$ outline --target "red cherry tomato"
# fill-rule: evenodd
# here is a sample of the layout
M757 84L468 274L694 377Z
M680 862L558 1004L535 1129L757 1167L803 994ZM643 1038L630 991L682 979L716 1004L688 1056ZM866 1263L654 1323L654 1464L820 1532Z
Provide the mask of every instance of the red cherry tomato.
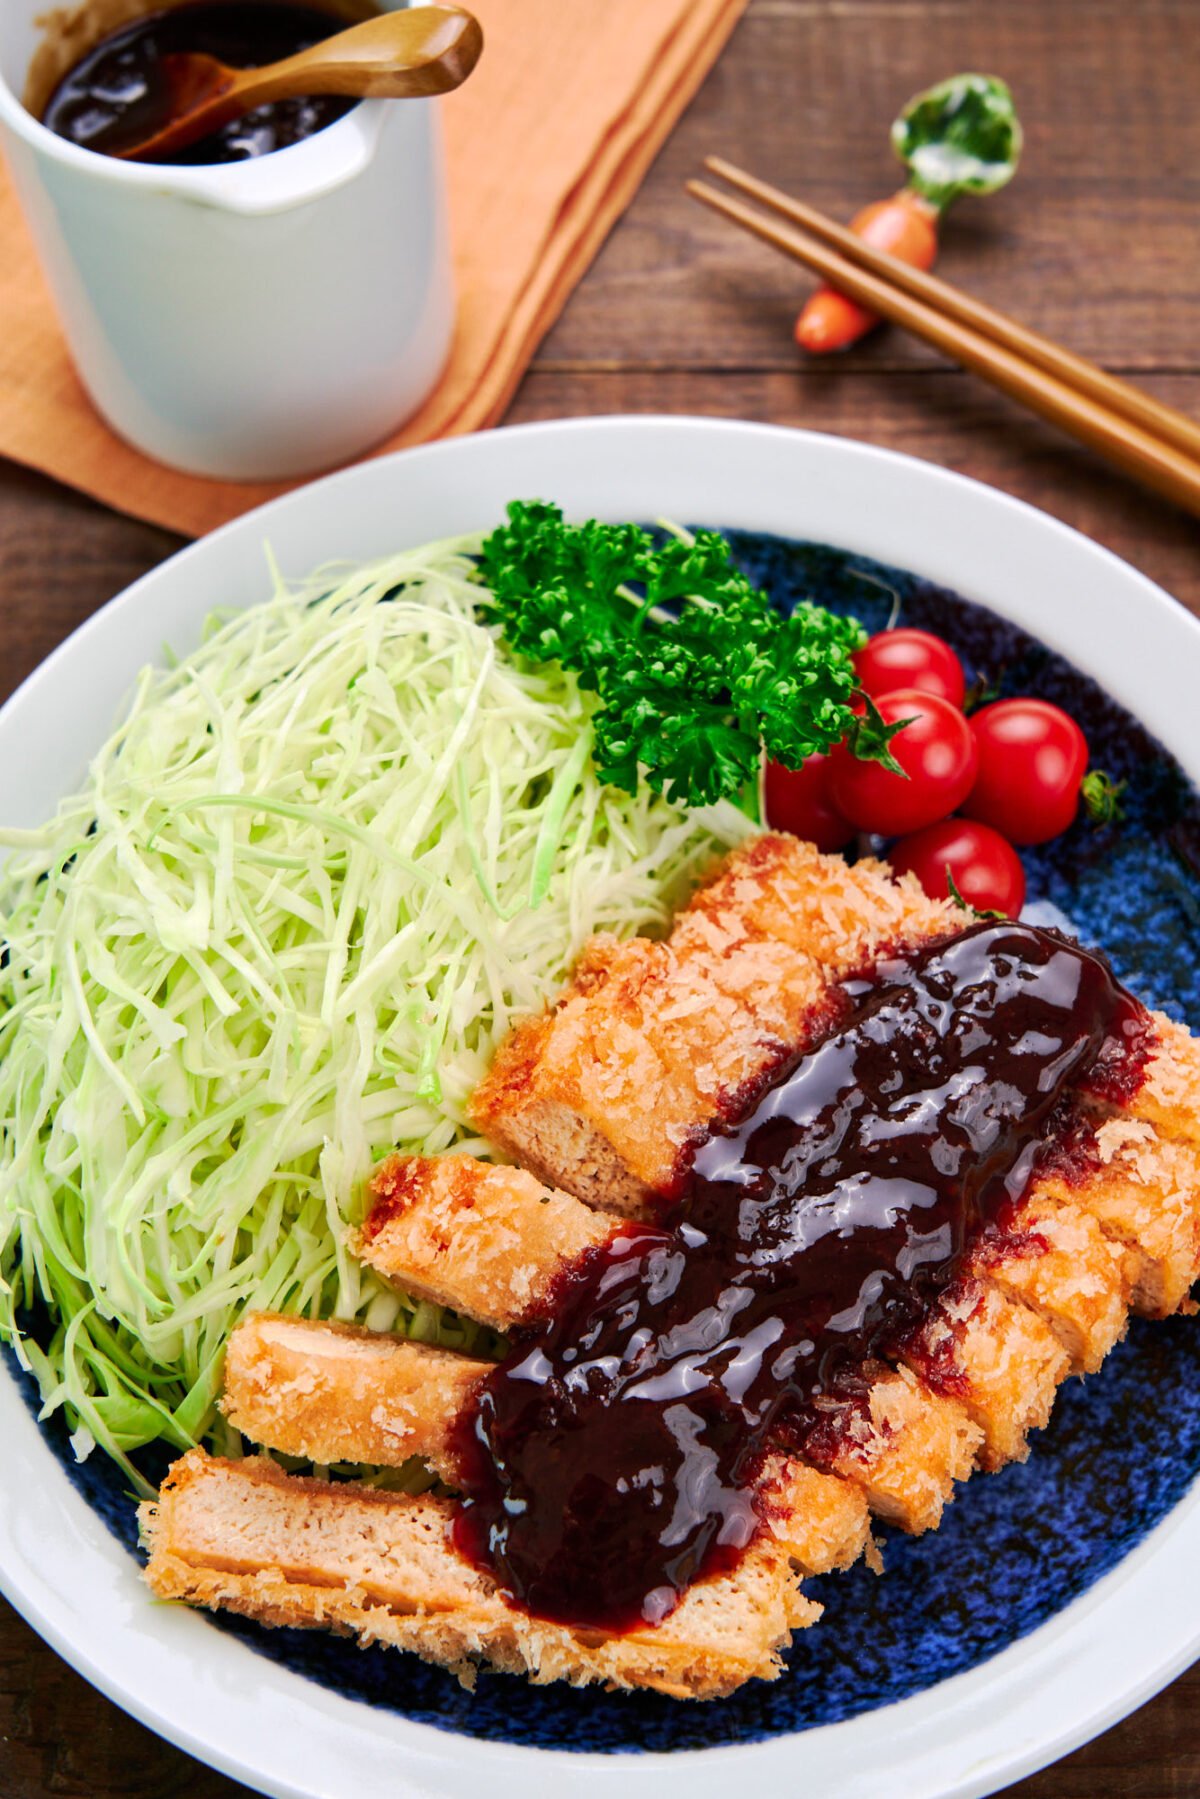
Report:
M874 699L901 689L934 694L961 710L965 694L965 677L961 663L949 645L931 633L913 628L897 628L877 633L852 658L862 689Z
M875 762L858 760L843 743L831 752L830 794L835 807L858 829L896 837L921 828L947 816L959 806L974 785L978 755L968 720L945 699L911 689L882 696L876 704L885 724L911 720L891 739L891 751L904 773L896 773Z
M767 761L764 785L766 817L769 825L809 840L825 853L843 849L855 835L855 828L834 807L828 791L830 760L829 755L813 754L795 771L773 761Z
M980 709L969 721L980 759L976 782L962 810L970 817L990 825L1014 844L1039 844L1059 835L1073 823L1078 806L1080 785L1088 764L1088 744L1077 723L1056 706L1036 698L997 701Z
M997 911L1016 918L1025 900L1025 878L1022 864L1014 849L995 829L975 822L952 817L901 839L887 854L895 873L912 872L928 896L939 899L952 898L950 877L963 900L979 911Z

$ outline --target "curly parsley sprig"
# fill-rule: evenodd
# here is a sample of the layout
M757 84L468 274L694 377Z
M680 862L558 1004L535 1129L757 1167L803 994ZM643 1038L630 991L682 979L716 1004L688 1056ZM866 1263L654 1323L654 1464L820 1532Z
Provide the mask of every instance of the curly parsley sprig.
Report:
M856 756L896 767L888 743L898 726L886 726L871 706L864 715L851 710L858 690L850 655L867 640L860 624L805 602L785 617L734 565L725 539L712 530L661 542L635 525L566 524L558 507L542 502L513 502L506 523L484 540L480 572L490 591L482 609L500 624L509 647L532 660L557 660L600 700L594 721L596 766L601 777L629 793L640 779L678 803L696 805L742 796L756 783L761 753L792 767L850 735Z

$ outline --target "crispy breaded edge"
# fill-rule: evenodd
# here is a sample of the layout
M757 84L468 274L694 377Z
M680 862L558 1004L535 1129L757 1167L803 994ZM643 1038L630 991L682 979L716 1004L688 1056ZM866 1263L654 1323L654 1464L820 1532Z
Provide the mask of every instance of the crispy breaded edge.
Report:
M1076 1179L1049 1172L1039 1180L1040 1190L1094 1216L1105 1236L1124 1249L1129 1272L1131 1310L1145 1317L1163 1318L1190 1307L1189 1294L1200 1272L1200 1150L1193 1143L1163 1135L1147 1120L1096 1110L1088 1119L1094 1133L1096 1164Z
M1043 1319L1067 1353L1072 1373L1094 1373L1126 1331L1132 1272L1123 1245L1108 1238L1096 1220L1076 1204L1064 1202L1036 1182L1017 1208L1011 1224L1002 1234L984 1234L967 1260L966 1272L994 1286L1009 1300L1026 1306Z
M1030 1432L1046 1427L1060 1385L1070 1371L1070 1358L1055 1334L1038 1314L1012 1301L982 1281L968 1277L955 1284L927 1318L909 1352L908 1361L936 1391L944 1381L983 1434L977 1457L981 1468L991 1472L1028 1456Z
M510 1034L471 1103L474 1120L527 1166L591 1202L626 1212L646 1207L647 1191L670 1191L686 1141L805 1037L805 1019L817 1024L829 980L890 944L944 934L962 919L956 909L927 899L913 881L892 882L877 863L849 866L794 839L768 832L732 854L680 916L667 944L599 942L585 950L575 981L551 1012ZM642 1141L647 1113L657 1122L652 1142ZM639 1028L621 1036L624 1016Z
M469 1685L476 1663L525 1674L537 1685L552 1681L654 1690L676 1698L717 1698L752 1678L775 1679L792 1632L815 1621L821 1609L801 1593L785 1544L768 1532L749 1549L734 1572L695 1584L663 1623L616 1637L545 1623L507 1605L492 1581L461 1556L451 1540L454 1502L425 1496L418 1498L288 1476L266 1460L228 1462L195 1449L174 1465L156 1501L140 1507L139 1520L149 1557L144 1577L159 1598L236 1611L269 1626L323 1627L356 1636L361 1644L390 1644L452 1669Z
M259 1446L318 1462L398 1466L415 1456L425 1461L451 1486L458 1484L457 1434L461 1409L469 1403L492 1365L383 1334L374 1337L342 1327L266 1314L248 1314L233 1335L222 1408L239 1430ZM770 1529L806 1573L822 1573L848 1565L865 1547L869 1528L866 1502L858 1487L779 1457L771 1457L758 1484ZM462 1363L448 1377L446 1363ZM403 1415L397 1419L398 1395L402 1395Z
M767 831L749 839L729 853L680 914L672 936L691 943L702 920L726 945L756 939L775 940L815 960L832 979L866 966L882 952L952 934L971 922L971 915L949 901L930 900L912 875L895 876L884 863L865 857L850 866L840 855L820 853L812 844L785 833Z
M1141 1085L1122 1109L1131 1116L1154 1124L1162 1135L1200 1145L1200 1042L1183 1026L1160 1012L1152 1012L1150 1016L1155 1035Z
M464 1312L501 1331L527 1320L546 1304L550 1274L611 1237L616 1224L565 1193L547 1188L523 1169L491 1165L459 1154L428 1158L396 1156L388 1158L374 1173L369 1188L370 1206L362 1227L348 1238L351 1251L385 1279L397 1281L409 1293Z
M473 1122L496 1145L550 1187L566 1186L572 1194L599 1210L638 1217L647 1215L654 1207L655 1184L669 1184L676 1158L670 1147L646 1164L651 1180L634 1173L606 1135L599 1119L587 1117L580 1109L577 1094L567 1091L560 1095L547 1077L543 1049L554 1026L554 1013L520 1023L498 1047L491 1068L472 1096L468 1112Z
M525 1171L490 1165L459 1154L436 1158L388 1157L369 1185L372 1203L360 1230L352 1234L349 1244L367 1267L409 1292L436 1291L441 1303L505 1332L545 1310L556 1283L590 1249L610 1241L622 1228L620 1219L598 1213L567 1193L546 1188Z
M471 1101L471 1118L490 1139L541 1179L603 1209L638 1216L654 1212L655 1197L674 1194L690 1147L716 1117L729 1114L781 1059L820 1030L830 982L889 946L947 934L965 921L958 908L929 900L911 877L895 881L875 862L848 865L782 833L765 833L732 853L679 916L668 942L596 940L584 950L575 978L550 1011L520 1024L505 1039Z
M903 1361L921 1380L882 1382L868 1414L856 1422L858 1449L837 1471L865 1485L876 1510L912 1531L932 1527L975 1450L989 1468L1025 1456L1027 1433L1046 1423L1057 1387L1070 1369L1095 1368L1125 1327L1127 1287L1123 1249L1111 1246L1094 1220L1035 1190L1018 1215L1016 1235L988 1244L973 1260ZM587 1236L589 1210L566 1194L549 1195L529 1178L479 1176L480 1164L448 1156L439 1165L417 1160L406 1175L403 1163L390 1159L378 1230L371 1212L360 1236L362 1253L369 1265L405 1286L404 1245L434 1239L438 1245L440 1290L447 1303L472 1316L484 1310L502 1329L519 1320L528 1301L542 1302L572 1261L543 1227L543 1198L553 1199L556 1219L570 1241ZM504 1261L495 1273L479 1251L493 1242L492 1222L478 1196L494 1189L502 1198ZM521 1270L516 1295L504 1298L505 1267ZM447 1204L447 1187L463 1187L464 1204ZM384 1263L376 1259L376 1247L394 1232Z
M453 1424L476 1393L492 1364L428 1345L332 1323L320 1323L266 1313L250 1313L233 1330L227 1348L221 1409L236 1429L255 1443L323 1465L345 1462L395 1468L418 1456L451 1485L459 1478Z
M575 1259L560 1246L589 1239L591 1211L566 1194L548 1194L526 1175L518 1182L458 1155L433 1164L416 1158L409 1174L395 1157L388 1162L385 1188L377 1202L380 1218L370 1211L357 1241L366 1264L405 1287L411 1280L403 1253L416 1245L418 1284L425 1279L425 1244L432 1238L438 1246L439 1282L444 1301L469 1316L487 1315L502 1329L520 1321L529 1303L542 1304ZM986 1428L954 1398L938 1397L907 1374L881 1377L867 1412L856 1421L857 1447L835 1470L866 1490L876 1510L912 1531L930 1529L986 1438ZM497 1198L504 1235L503 1260L491 1268L484 1252L494 1244L496 1220L489 1213L490 1198ZM561 1237L544 1229L543 1195L553 1201ZM464 1204L447 1204L447 1186L462 1185ZM507 1270L519 1270L516 1291L506 1294ZM620 1226L608 1219L602 1226L604 1241ZM1021 1408L1010 1396L1005 1410L1016 1413ZM272 1437L256 1439L275 1447Z

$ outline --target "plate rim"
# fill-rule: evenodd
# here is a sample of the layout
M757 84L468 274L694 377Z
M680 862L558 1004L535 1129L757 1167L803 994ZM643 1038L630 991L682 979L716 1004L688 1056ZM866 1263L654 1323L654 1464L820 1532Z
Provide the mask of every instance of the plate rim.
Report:
M873 1736L897 1773L897 1745L953 1712L980 1710L980 1681L990 1692L1036 1665L1038 1690L1021 1700L1032 1718L1024 1741L986 1748L986 1719L955 1741L968 1757L926 1754L911 1763L913 1799L974 1799L1057 1758L1109 1726L1168 1683L1200 1652L1200 1613L1192 1630L1167 1629L1156 1614L1138 1678L1112 1679L1077 1693L1075 1715L1069 1725L1051 1722L1045 1698L1055 1690L1055 1650L1064 1635L1087 1636L1090 1614L1102 1610L1125 1616L1131 1585L1158 1586L1181 1622L1190 1605L1177 1552L1184 1541L1195 1551L1182 1564L1200 1568L1200 1492L1195 1488L1120 1564L1048 1622L986 1662L917 1695L845 1722L748 1744L660 1753L621 1751L604 1755L491 1744L390 1713L380 1713L318 1687L210 1628L198 1615L154 1607L138 1588L136 1610L124 1592L122 1631L131 1625L135 1639L159 1642L169 1662L182 1654L190 1664L202 1639L234 1652L199 1658L236 1667L251 1677L273 1670L283 1713L299 1702L307 1718L319 1711L336 1739L352 1724L372 1720L371 1738L403 1752L407 1765L389 1772L388 1791L402 1782L409 1793L466 1796L485 1767L493 1785L528 1794L530 1782L567 1773L581 1785L607 1794L613 1778L660 1784L671 1767L715 1796L733 1757L754 1758L753 1772L773 1791L788 1782L788 1753L802 1746L833 1772L830 1785L810 1788L855 1798L860 1788L836 1777L837 1737L858 1762ZM1200 624L1159 587L1108 550L1023 501L935 464L846 438L738 421L654 414L538 422L406 450L345 469L280 497L175 553L102 606L43 661L0 709L0 760L12 736L43 706L42 697L113 636L117 620L137 621L140 608L157 616L163 595L189 593L198 574L229 556L251 563L245 547L279 528L294 543L306 542L305 514L330 519L360 494L387 493L392 479L418 489L464 467L542 462L548 475L569 467L569 483L586 477L590 458L619 452L627 464L665 467L674 453L684 464L682 489L674 467L664 485L679 493L709 454L726 455L731 463L769 467L777 457L801 470L814 457L835 515L843 497L833 476L843 472L917 496L921 516L962 513L1000 527L1000 541L1010 525L1016 540L1094 576L1102 597L1101 616L1111 619L1136 596L1148 610L1144 642L1166 638L1178 644L1175 678L1200 646ZM152 1665L123 1673L105 1665L95 1652L96 1623L67 1625L64 1614L20 1565L10 1518L0 1518L0 1590L66 1660L124 1710L201 1760L280 1799L371 1798L377 1789L352 1769L342 1783L314 1785L303 1769L312 1756L291 1752L300 1781L256 1764L250 1749L226 1747L191 1706L147 1695ZM86 1562L96 1549L95 1530L103 1532L127 1574L134 1564L54 1463L63 1490L55 1496ZM1155 727L1193 777L1200 777L1200 721L1190 730L1176 707L1166 729ZM843 532L831 532L828 540L906 567L979 598L979 584L932 571L928 555L917 559L847 542ZM1065 627L1060 616L1050 634L1035 624L1045 639L1093 673L1094 665L1069 627L1065 644L1053 634ZM230 1700L226 1682L215 1676L197 1682L191 1698ZM743 515L712 518L714 524L768 529L742 520L755 510L744 496L732 508ZM23 1404L11 1379L0 1385L0 1419ZM26 1412L31 1442L42 1451L30 1460L30 1473L50 1459ZM796 535L821 536L808 520L772 528ZM1120 699L1128 671L1118 668L1116 681L1100 677ZM781 518L789 501L768 495L763 505ZM423 541L420 533L396 529L396 541ZM623 482L609 469L599 477L617 491ZM591 502L601 516L615 516L613 506ZM126 686L144 656L129 660ZM1128 1616L1126 1645L1138 1636ZM520 475L515 474L509 497L521 491ZM98 1632L111 1647L111 1626ZM258 578L265 587L261 554Z

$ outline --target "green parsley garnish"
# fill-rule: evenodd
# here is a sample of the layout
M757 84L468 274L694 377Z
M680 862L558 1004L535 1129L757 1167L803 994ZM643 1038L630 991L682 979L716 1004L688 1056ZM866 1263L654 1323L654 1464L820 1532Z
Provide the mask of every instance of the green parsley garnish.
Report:
M849 736L855 755L895 767L888 745L893 732L872 709L859 716L851 708L858 686L850 655L867 640L859 623L804 602L786 617L733 563L727 541L714 530L660 541L636 525L565 524L560 508L543 502L515 502L508 507L508 521L484 541L479 569L490 591L481 608L501 625L508 647L528 658L562 663L600 702L594 718L596 768L602 779L632 794L640 777L678 804L705 805L723 798L743 799L756 786L761 752L792 768Z

